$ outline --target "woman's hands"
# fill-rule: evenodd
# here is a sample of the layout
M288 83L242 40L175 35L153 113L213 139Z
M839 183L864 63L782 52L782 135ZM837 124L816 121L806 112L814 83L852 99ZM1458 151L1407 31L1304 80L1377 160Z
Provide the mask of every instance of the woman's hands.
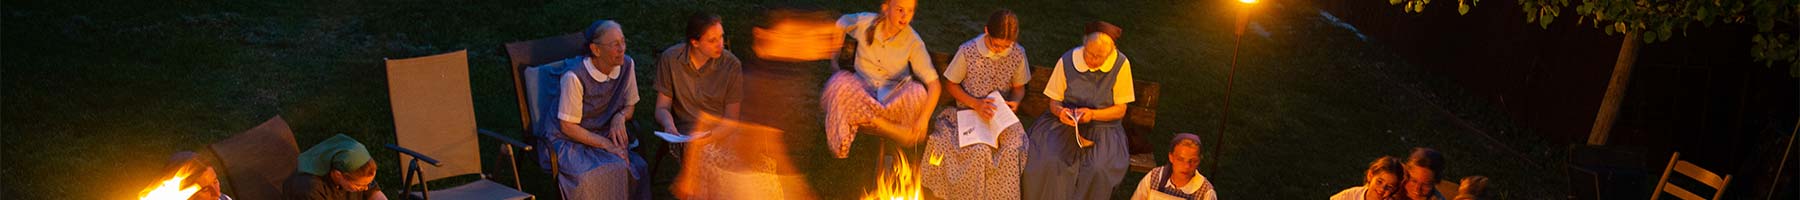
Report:
M1066 125L1075 126L1079 123L1086 123L1091 121L1093 117L1092 115L1093 110L1085 108L1075 108L1065 107L1058 103L1053 103L1051 106L1054 113L1060 122Z

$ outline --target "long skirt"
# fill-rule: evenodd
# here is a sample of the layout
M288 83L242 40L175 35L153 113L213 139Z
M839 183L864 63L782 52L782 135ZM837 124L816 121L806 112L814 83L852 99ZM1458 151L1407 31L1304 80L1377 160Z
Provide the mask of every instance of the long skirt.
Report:
M553 139L551 150L557 152L559 169L558 178L558 185L565 199L648 199L647 179L634 181L634 177L641 178L650 177L643 172L648 168L643 158L633 153L627 153L629 160L621 158L601 148L597 148L576 142L562 139Z
M908 81L897 90L891 99L884 101L872 97L866 89L868 84L852 72L838 71L827 81L819 102L826 114L825 127L829 146L836 158L847 158L851 143L855 140L857 130L863 126L871 125L872 121L879 118L901 123L910 123L925 112L930 112L931 108L928 104L935 102L927 99L928 91L922 84Z
M955 115L958 109L945 109L933 118L933 127L929 135L924 155L928 161L934 157L942 157L939 163L924 165L921 170L924 187L931 190L933 194L942 199L987 199L994 200L1019 199L1019 176L1025 164L1028 146L1025 140L1025 132L1021 124L1015 124L1006 128L996 139L999 148L982 144L960 146ZM995 114L1013 114L1009 111Z
M777 174L776 163L764 156L742 152L731 152L718 145L702 145L697 151L698 160L705 163L684 163L698 166L695 171L687 171L682 173L695 173L696 193L690 199L702 200L717 199L779 199L783 193L781 182L782 177Z
M1021 181L1023 199L1033 200L1044 199L1108 199L1127 171L1129 162L1127 146L1128 142L1122 126L1117 122L1093 122L1081 124L1080 134L1095 142L1094 146L1084 148L1077 146L1074 140L1075 128L1064 124L1048 113L1039 117L1029 131L1029 154Z

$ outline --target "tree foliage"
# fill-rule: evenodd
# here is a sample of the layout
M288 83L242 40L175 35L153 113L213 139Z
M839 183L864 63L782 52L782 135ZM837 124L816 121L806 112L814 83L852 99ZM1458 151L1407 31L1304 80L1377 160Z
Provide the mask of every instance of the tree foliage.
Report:
M1789 63L1789 76L1800 77L1800 52L1800 44L1796 44L1796 22L1800 20L1800 0L1517 0L1528 23L1534 22L1546 30L1551 22L1572 8L1579 17L1576 23L1590 24L1608 34L1637 33L1645 44L1665 41L1678 34L1685 35L1695 23L1707 28L1716 23L1751 24L1758 30L1750 39L1754 44L1750 51L1754 59L1771 67L1778 63ZM1389 4L1398 5L1404 4L1405 12L1420 13L1431 0L1389 0ZM1458 0L1458 13L1466 15L1480 0Z

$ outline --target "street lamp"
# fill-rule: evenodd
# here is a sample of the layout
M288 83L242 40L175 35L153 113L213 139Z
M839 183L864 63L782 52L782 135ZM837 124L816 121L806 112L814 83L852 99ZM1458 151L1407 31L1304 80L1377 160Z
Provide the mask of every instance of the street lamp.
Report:
M1224 94L1224 98L1218 130L1215 140L1218 144L1214 145L1213 153L1215 161L1210 168L1211 173L1218 173L1218 167L1220 162L1219 155L1224 145L1224 137L1229 113L1230 97L1238 61L1237 63L1238 52L1241 47L1241 40L1249 20L1251 10L1258 0L1236 0L1239 2L1237 19L1235 24L1234 35L1234 45L1231 58L1231 64L1227 80L1227 86Z

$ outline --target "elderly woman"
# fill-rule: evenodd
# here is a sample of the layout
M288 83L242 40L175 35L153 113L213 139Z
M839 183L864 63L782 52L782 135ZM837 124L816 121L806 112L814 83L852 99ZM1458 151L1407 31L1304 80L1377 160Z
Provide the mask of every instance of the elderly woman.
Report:
M1024 128L1018 123L1007 124L1003 132L993 134L996 144L984 145L977 144L964 146L959 140L957 112L974 111L984 122L996 115L1011 115L1024 93L1023 88L1029 77L1024 48L1016 43L1018 36L1018 23L1015 15L1009 10L999 10L990 17L983 34L962 44L944 73L948 94L956 100L955 108L945 109L935 117L924 154L928 156L942 156L940 165L927 165L922 168L924 186L939 198L952 199L1019 199L1019 175L1025 161ZM1005 93L1005 99L988 99L989 93ZM994 101L1004 101L1006 107L995 107Z
M1154 168L1139 182L1131 200L1153 200L1172 199L1195 200L1214 200L1218 199L1212 183L1199 173L1196 167L1201 159L1200 151L1202 146L1198 136L1190 133L1182 133L1176 135L1173 140L1172 148L1168 157L1170 165Z
M1363 185L1346 189L1332 196L1330 200L1376 200L1397 199L1403 197L1401 190L1403 169L1399 159L1391 156L1383 156L1372 162L1365 172L1365 181Z
M556 152L559 184L565 199L649 199L644 160L628 150L629 140L624 122L632 116L632 109L638 100L634 61L624 54L626 44L620 25L610 19L593 22L584 32L588 43L589 54L547 64L568 71L561 75L560 98L557 113L556 129L540 129L560 131L556 133L548 133L547 150Z
M1066 52L1058 60L1043 93L1052 100L1049 111L1041 116L1030 130L1029 157L1022 178L1024 199L1106 199L1126 173L1128 162L1127 141L1121 121L1127 109L1127 103L1134 102L1130 60L1116 49L1113 41L1120 36L1120 28L1105 22L1095 22L1088 25L1084 45Z
M820 103L826 114L825 128L828 135L828 144L835 157L846 158L857 130L863 126L872 126L881 134L894 139L901 144L915 144L923 137L928 129L929 113L940 94L938 78L921 38L909 25L916 4L915 0L887 0L882 4L880 13L857 13L841 16L836 25L854 40L856 49L853 70L840 70L830 77L821 96Z
M378 168L364 145L343 134L337 134L299 154L297 172L285 180L283 192L288 200L345 200L386 199L386 197L373 182Z

